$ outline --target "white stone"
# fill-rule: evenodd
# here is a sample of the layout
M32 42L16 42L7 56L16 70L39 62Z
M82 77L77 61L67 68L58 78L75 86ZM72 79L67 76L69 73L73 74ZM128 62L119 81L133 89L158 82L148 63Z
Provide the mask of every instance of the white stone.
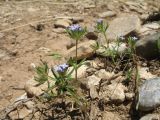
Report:
M158 30L160 27L160 25L157 23L147 23L149 24L144 24L140 29L138 32L140 35L140 36L149 35L147 34L152 34L156 31L154 30Z
M116 16L116 12L112 11L107 11L102 13L101 14L100 12L99 17L103 18Z
M58 28L66 28L70 26L72 22L70 20L66 19L60 19L56 20L56 22L54 24L55 27Z
M92 40L88 40L90 41L83 42L79 44L78 45L78 50L77 48L78 52L77 50L78 53L77 58L78 60L90 57L94 54L94 51L91 47L91 45L95 45L96 43L96 41ZM64 55L66 59L69 59L70 57L75 58L76 54L76 46L73 47L67 50L65 54Z
M160 25L157 23L149 23L142 26L145 27L152 29L159 29L160 27Z
M138 69L139 75L140 75L140 79L149 79L157 77L157 76L152 74L149 72L149 68L145 67L142 67Z
M77 69L77 78L84 78L86 76L86 72L88 67L87 65L83 65ZM75 79L75 69L71 75L73 79L74 77ZM72 71L73 67L69 67L68 69L68 73Z
M121 102L122 103L125 99L125 93L124 93L126 89L126 87L120 83L118 83L120 84L116 83L108 86L109 88L109 90L113 91L113 93L110 98L112 98L110 99L116 102ZM118 84L118 85L117 86L117 84Z
M41 47L37 50L39 51L43 51L41 52L48 53L52 51L48 48L44 47Z
M129 100L133 100L134 94L135 93L125 93L126 99L126 100L131 101Z
M19 102L19 101L27 99L27 94L25 92L24 94L17 98L16 98L15 102Z
M32 101L28 101L25 103L24 104L29 110L33 110L33 109L35 105L36 104Z
M38 82L33 79L35 78L33 78L29 80L25 83L24 88L28 96L29 97L38 96L43 94L45 90L49 89L48 88L48 84L47 81L43 84L39 85L39 83ZM49 83L52 85L54 85L55 81L49 79ZM48 74L50 77L54 77L52 73L51 74L51 70L50 69Z
M98 94L96 88L96 86L91 86L90 89L90 94L91 98L94 98L92 99L97 98L98 98Z
M99 78L104 79L109 79L115 75L114 73L108 72L104 69L102 69L98 71L94 74Z
M160 115L156 114L148 114L146 115L139 119L142 120L160 120Z
M99 83L101 79L97 77L94 75L87 77L88 81L88 85L89 87L99 85Z
M127 45L125 43L121 43L118 45L114 42L110 43L109 44L109 49L102 47L100 47L97 51L96 49L96 54L104 56L110 56L110 52L108 51L114 51L118 53L116 54L120 54L124 53L127 48ZM107 47L107 44L104 44L105 47ZM107 54L102 54L105 52Z
M101 92L99 96L101 96L105 101L109 101L117 103L123 103L125 99L125 91L127 91L127 88L123 85L121 84L123 83L113 83L107 86L105 86L104 91L102 93Z

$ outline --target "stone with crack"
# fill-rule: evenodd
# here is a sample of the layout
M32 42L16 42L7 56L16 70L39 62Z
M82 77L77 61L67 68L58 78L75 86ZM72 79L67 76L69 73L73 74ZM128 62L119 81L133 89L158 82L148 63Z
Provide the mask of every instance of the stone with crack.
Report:
M78 49L78 54L77 58L78 60L90 57L94 54L94 51L91 47L91 45L95 45L96 43L96 41L92 40L88 40L90 41L83 42L79 44L78 43L78 47L77 51ZM75 58L76 54L76 47L75 46L67 50L65 54L64 55L66 59L69 59L70 57Z

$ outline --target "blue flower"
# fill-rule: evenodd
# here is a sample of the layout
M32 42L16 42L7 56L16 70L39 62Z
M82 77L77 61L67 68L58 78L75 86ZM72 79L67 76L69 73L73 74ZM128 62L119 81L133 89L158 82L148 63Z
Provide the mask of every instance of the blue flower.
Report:
M76 24L69 26L68 30L69 29L71 31L81 31L82 29L80 25Z
M97 24L100 24L104 21L102 19L98 19L97 22Z
M125 37L121 36L118 38L123 41L124 39L125 41Z
M65 63L63 64L62 64L58 66L57 66L54 68L56 72L60 72L61 73L66 71L69 66Z
M137 39L138 41L138 38L134 36L133 38L132 36L132 40L136 41Z

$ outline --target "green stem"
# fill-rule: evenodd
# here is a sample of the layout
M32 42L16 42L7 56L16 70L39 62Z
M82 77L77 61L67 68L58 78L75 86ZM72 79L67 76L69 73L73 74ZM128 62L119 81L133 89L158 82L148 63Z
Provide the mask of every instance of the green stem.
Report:
M77 58L78 50L77 52L78 46L78 40L76 40L76 56L75 60L76 58L76 62L75 75L75 80L77 80Z
M107 45L108 48L109 46L109 42L107 38L105 31L104 34L103 32Z

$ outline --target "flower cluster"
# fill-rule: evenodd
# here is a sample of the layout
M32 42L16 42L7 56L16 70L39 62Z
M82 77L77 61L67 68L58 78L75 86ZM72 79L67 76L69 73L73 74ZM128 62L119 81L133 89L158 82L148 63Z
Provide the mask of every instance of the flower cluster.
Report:
M105 22L101 19L98 19L97 22L96 28L98 31L99 32L104 34L106 31L108 27L108 25L104 23Z
M97 24L102 24L103 22L103 20L102 19L98 19L97 22Z
M128 38L134 41L137 41L138 39L138 38L134 36L135 37L130 37ZM118 39L122 41L126 40L125 39L125 37L123 36L119 36Z
M134 41L138 40L138 38L134 36L135 37L131 37L133 41L134 39Z
M122 41L125 40L125 37L121 36L117 38L120 38L118 39Z
M82 28L81 26L77 24L74 24L70 26L66 29L66 31L72 39L76 40L80 40L84 35L86 33L86 29Z
M65 63L63 64L62 64L58 66L55 67L54 70L59 73L62 73L66 71L69 66Z
M81 31L82 29L80 25L76 24L69 26L68 30L69 29L71 31Z

